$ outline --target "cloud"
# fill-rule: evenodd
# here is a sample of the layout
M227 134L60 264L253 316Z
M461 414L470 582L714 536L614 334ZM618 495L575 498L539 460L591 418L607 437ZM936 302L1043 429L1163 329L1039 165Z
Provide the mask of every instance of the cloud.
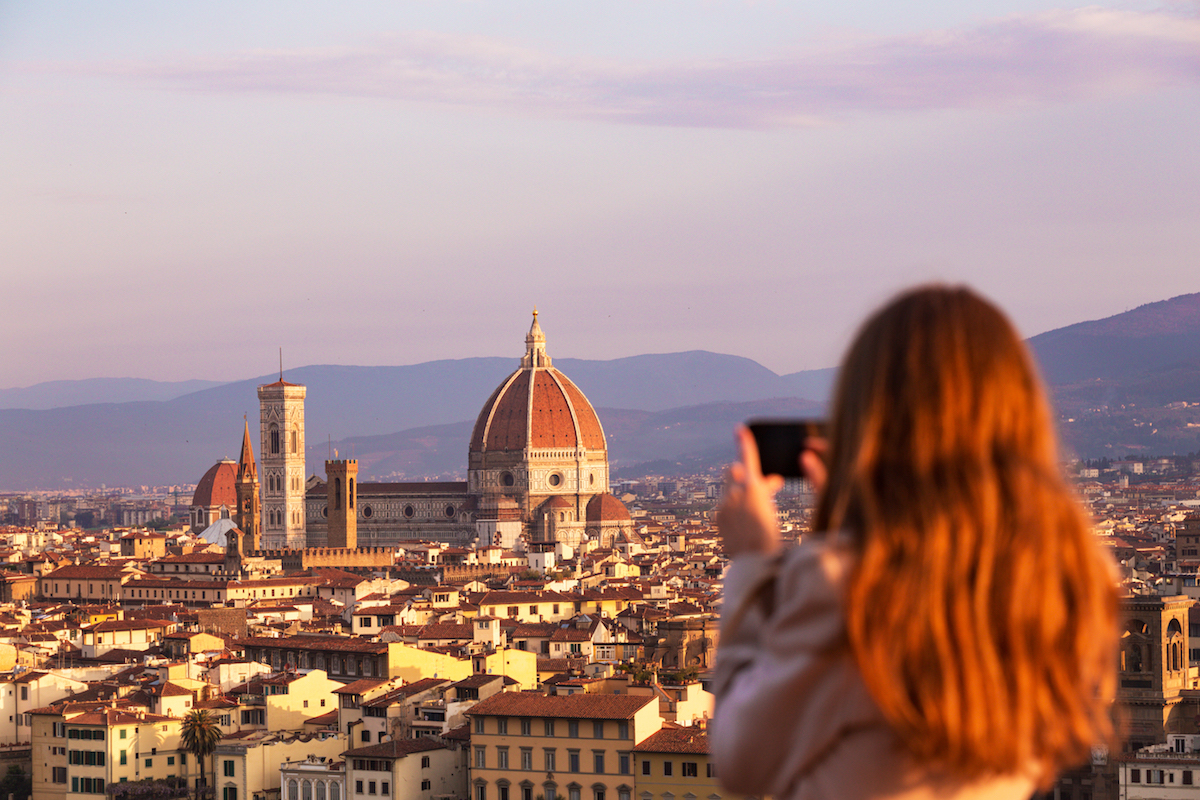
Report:
M567 58L485 37L465 37L426 32L388 35L356 47L252 52L221 58L42 66L44 68L116 75L172 90L325 94L439 104L566 118L699 127L768 128L813 125L869 112L1003 106L1063 101L1200 83L1200 20L1191 15L1085 8L998 19L975 27L810 47L764 59L660 62Z

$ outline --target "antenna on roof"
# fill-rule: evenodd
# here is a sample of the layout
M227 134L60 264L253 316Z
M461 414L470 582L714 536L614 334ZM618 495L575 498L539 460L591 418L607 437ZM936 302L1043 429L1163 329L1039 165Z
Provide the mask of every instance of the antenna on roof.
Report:
M280 368L279 379L282 383L283 377L282 378L283 373L282 350L282 348L280 345L279 352L279 356Z

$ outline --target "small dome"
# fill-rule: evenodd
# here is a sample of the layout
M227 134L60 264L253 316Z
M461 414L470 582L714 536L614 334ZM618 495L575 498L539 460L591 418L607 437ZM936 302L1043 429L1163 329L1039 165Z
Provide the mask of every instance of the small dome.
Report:
M535 311L533 325L526 339L527 351L520 368L510 375L493 393L480 412L472 434L470 448L472 452L506 451L519 452L529 449L580 448L596 451L606 451L606 440L599 419L587 398L563 373L553 367L545 351L545 340Z
M541 509L547 511L561 508L570 509L574 507L574 503L565 496L560 495L556 495L547 500L542 504Z
M238 530L233 520L229 518L223 518L218 520L204 530L199 535L206 543L211 544L219 545L223 547L227 545L227 535L230 530Z
M588 503L586 509L586 521L590 523L627 521L632 519L628 509L619 499L608 493L604 493L594 496Z
M237 500L236 491L237 463L227 459L219 462L209 469L200 480L193 495L192 506L197 507L216 507L224 505L230 508L236 508Z

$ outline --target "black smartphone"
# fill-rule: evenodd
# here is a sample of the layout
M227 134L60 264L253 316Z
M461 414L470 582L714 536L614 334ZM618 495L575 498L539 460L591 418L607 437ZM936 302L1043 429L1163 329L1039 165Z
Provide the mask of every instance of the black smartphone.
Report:
M747 425L755 439L758 447L763 474L775 474L787 478L801 478L800 457L805 448L805 442L810 437L827 438L828 430L827 421L819 419L757 419L748 421Z

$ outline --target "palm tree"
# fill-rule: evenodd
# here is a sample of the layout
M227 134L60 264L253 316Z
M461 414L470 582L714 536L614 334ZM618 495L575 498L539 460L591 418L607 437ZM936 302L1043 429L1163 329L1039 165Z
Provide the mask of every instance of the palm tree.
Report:
M205 781L205 762L215 751L217 745L223 734L214 716L207 709L195 709L184 716L181 728L181 741L184 749L194 756L200 768L201 783ZM196 799L200 799L200 784L196 785Z

